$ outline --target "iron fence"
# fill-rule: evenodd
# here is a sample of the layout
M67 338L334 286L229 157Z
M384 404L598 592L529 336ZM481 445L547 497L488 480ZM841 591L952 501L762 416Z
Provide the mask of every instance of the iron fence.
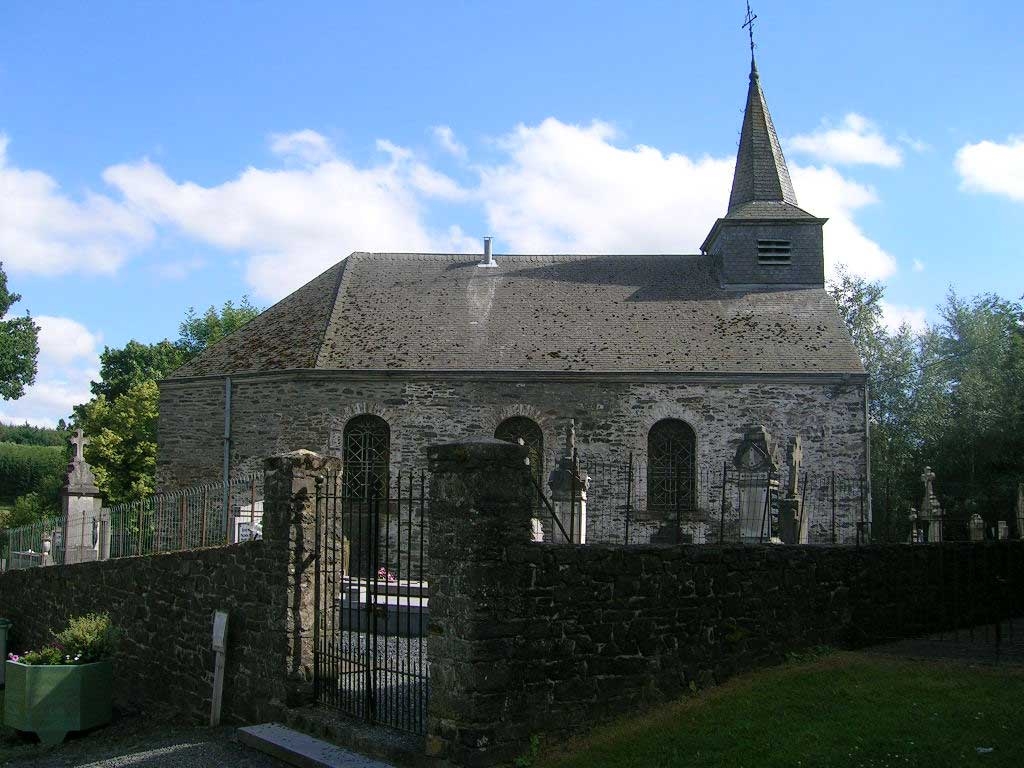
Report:
M64 560L63 516L51 516L27 525L0 531L0 571L14 570L50 564L62 564Z
M51 516L26 526L0 531L0 569L9 570L52 564L65 564L194 549L235 543L262 537L264 477L262 472L234 476L227 484L213 483L151 495L138 500L102 508L98 513L80 512L69 515Z
M560 498L535 482L536 496L534 540L562 543L673 544L751 543L786 541L794 543L852 545L870 540L870 512L865 478L847 478L831 471L819 474L803 473L798 482L782 486L782 473L740 470L727 463L719 465L698 465L673 473L660 466L653 469L632 457L622 462L581 459ZM795 510L793 520L787 524L787 510Z
M211 483L190 488L152 495L136 501L112 506L103 510L100 519L101 532L105 521L109 526L109 534L100 533L100 540L109 538L109 557L117 558L224 545L261 537L263 508L263 472L233 476L226 487L223 483Z

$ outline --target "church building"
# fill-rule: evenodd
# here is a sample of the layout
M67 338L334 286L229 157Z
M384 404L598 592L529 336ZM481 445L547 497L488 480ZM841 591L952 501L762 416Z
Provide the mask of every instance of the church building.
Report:
M489 239L482 255L354 252L160 382L158 486L178 489L260 467L263 456L303 448L341 457L353 494L359 482L425 466L426 446L481 434L526 442L537 477L545 479L564 452L566 430L573 421L580 460L624 464L633 455L649 516L661 506L698 505L714 497L697 486L742 463L741 449L756 436L785 479L786 451L799 437L805 473L865 479L869 462L866 375L850 335L824 285L823 220L800 208L753 60L728 211L711 225L699 254L491 254ZM855 511L839 510L846 527Z

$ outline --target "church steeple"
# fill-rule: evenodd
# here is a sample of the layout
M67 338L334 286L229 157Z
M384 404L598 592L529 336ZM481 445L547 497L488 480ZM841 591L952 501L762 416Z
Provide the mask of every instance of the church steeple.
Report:
M747 99L727 216L749 203L784 203L794 206L798 205L786 163L761 85L756 63L752 53Z
M728 209L725 216L717 220L701 247L701 251L711 258L722 285L741 289L822 287L824 283L823 228L825 221L798 207L793 185L771 116L768 110L751 44L751 66L745 111ZM753 15L748 11L748 24Z

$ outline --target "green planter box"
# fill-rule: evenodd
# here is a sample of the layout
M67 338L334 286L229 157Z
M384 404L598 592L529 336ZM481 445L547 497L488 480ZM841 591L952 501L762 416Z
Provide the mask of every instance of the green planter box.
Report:
M81 665L26 665L19 662L6 661L5 665L6 677L4 724L20 731L35 732L44 744L60 743L68 732L84 730L109 723L112 717L112 666L110 660Z

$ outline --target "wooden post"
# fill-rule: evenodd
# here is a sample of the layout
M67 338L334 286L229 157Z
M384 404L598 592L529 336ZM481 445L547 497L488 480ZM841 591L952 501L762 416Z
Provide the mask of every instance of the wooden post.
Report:
M228 623L228 612L218 610L214 613L213 636L212 646L215 653L215 664L211 708L210 725L214 727L219 725L221 714Z

